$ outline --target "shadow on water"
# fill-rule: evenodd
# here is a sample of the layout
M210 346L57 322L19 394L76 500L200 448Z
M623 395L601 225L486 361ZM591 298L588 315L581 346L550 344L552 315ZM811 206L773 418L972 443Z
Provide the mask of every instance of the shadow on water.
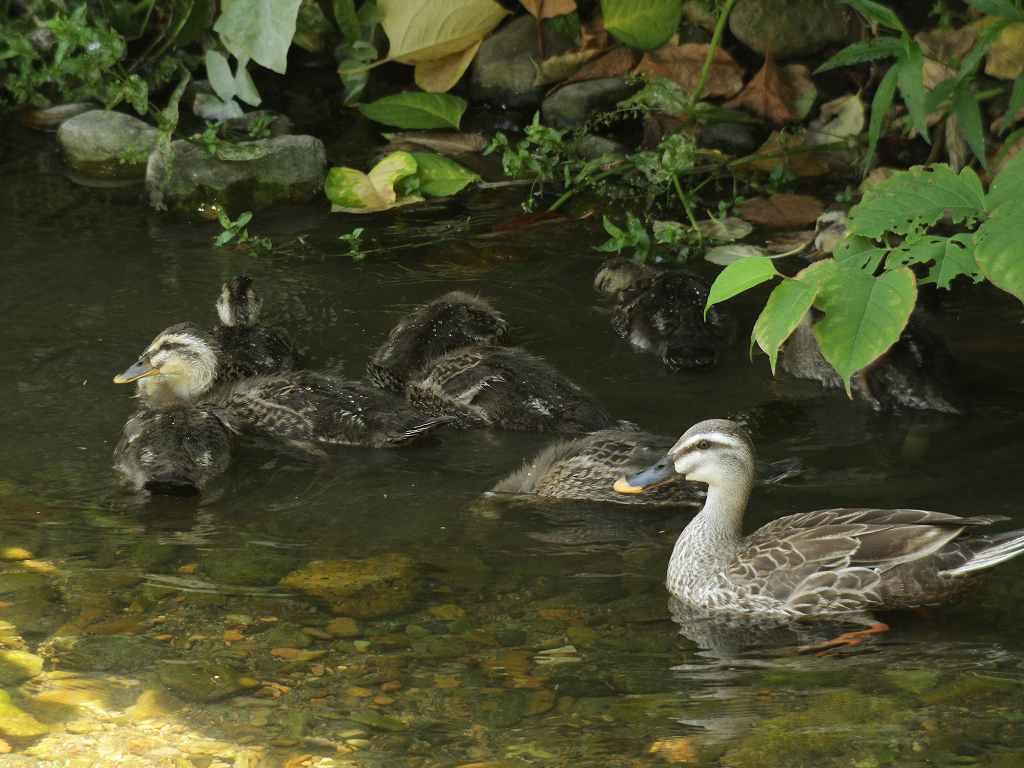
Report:
M1024 563L1008 563L963 606L895 617L890 635L848 653L820 657L795 654L802 637L748 632L717 634L674 615L661 582L671 547L691 510L634 511L480 496L548 441L538 435L450 432L403 452L350 450L318 463L252 446L240 450L222 483L206 498L136 501L113 492L109 455L132 405L129 392L108 383L165 326L186 319L213 324L213 302L222 279L247 270L265 295L268 321L288 328L314 367L337 367L357 377L369 353L403 311L455 287L493 299L512 323L514 340L541 354L602 399L612 412L654 432L677 434L702 417L734 415L748 422L763 458L798 457L804 474L756 492L748 525L795 511L841 505L910 506L1021 517L1016 473L1021 449L1019 308L993 295L953 294L947 303L950 335L977 392L972 417L881 416L803 383L771 378L762 359L750 364L741 340L714 372L674 375L617 341L591 284L597 235L593 221L494 232L517 204L515 193L498 192L360 221L378 253L354 263L335 240L354 224L317 206L260 213L257 227L280 247L262 257L212 248L216 225L150 214L138 204L138 189L83 189L66 180L51 141L8 130L0 202L0 231L4 231L0 383L0 623L0 746L4 765L277 765L400 766L499 765L769 767L1018 765L1024 746L1024 614L1019 610ZM350 599L295 586L322 564L341 561L351 582L362 579L359 562L388 577L386 589ZM740 304L739 328L748 326L753 306Z

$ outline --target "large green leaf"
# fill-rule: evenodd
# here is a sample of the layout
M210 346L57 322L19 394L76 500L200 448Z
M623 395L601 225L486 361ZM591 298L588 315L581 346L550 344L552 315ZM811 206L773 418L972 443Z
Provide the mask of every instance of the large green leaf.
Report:
M467 106L467 101L453 95L410 91L383 97L373 102L359 105L359 110L368 118L382 124L407 129L459 128L461 118Z
M705 316L711 307L771 279L779 274L770 258L763 256L750 256L731 263L720 272L711 286L704 312Z
M303 0L224 0L221 15L213 29L219 34L226 48L239 59L252 60L273 71L284 74L287 67L287 53L295 33L297 13Z
M601 0L601 8L605 28L619 41L633 48L648 50L662 47L678 29L681 16L682 0Z
M231 71L230 65L226 57L214 48L206 51L205 58L207 77L216 95L224 102L228 102L235 96L237 89L234 76Z
M955 223L979 217L985 209L985 195L977 174L971 168L964 168L958 176L947 164L936 164L929 166L914 166L908 171L895 173L888 179L865 193L861 202L851 210L849 221L849 230L851 234L877 239L888 231L905 236L922 232L948 214Z
M993 284L1024 302L1024 240L1021 236L1020 222L1024 219L1024 200L1019 199L1014 203L1001 204L974 234L975 246L975 259L982 272Z
M985 14L1002 17L1019 21L1024 21L1024 8L1010 0L966 0L967 4L971 6Z
M977 283L982 279L982 274L975 260L973 240L971 234L961 234L952 237L926 236L916 240L907 242L892 250L889 254L887 262L890 268L894 266L909 266L915 264L932 264L927 277L921 284L935 284L939 287L948 289L953 279L963 274Z
M900 267L876 277L854 266L840 265L821 283L814 305L826 315L814 325L814 331L821 353L842 378L849 396L851 376L885 353L899 338L908 321L916 301L917 291L914 273L907 267Z
M419 182L419 190L425 197L444 197L456 194L469 184L480 179L479 175L473 172L447 157L436 153L420 152L411 152L417 163L417 175Z
M768 356L772 373L775 374L779 349L797 327L813 304L818 290L817 281L784 278L773 290L754 325L751 337L751 346L756 342Z
M410 64L431 61L462 51L485 37L509 12L492 0L430 0L429 4L421 0L379 0L378 4L382 25L389 41L388 59Z
M1004 203L1018 202L1024 198L1024 152L1019 152L1005 164L991 184L989 192L986 198L986 208L992 212Z
M898 38L890 36L884 36L868 40L856 42L849 45L841 50L816 69L814 74L819 74L837 68L858 64L883 58L899 56L904 50L903 44Z

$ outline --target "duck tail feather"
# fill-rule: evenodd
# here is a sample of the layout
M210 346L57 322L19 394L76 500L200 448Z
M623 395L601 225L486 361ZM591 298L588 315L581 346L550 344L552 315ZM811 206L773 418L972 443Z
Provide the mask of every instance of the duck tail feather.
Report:
M456 417L449 415L442 415L429 418L405 430L396 437L392 442L395 444L404 444L413 440L439 427L457 420Z
M1016 530L988 539L987 546L974 552L966 562L954 568L939 572L946 576L960 576L989 568L1024 553L1024 530Z

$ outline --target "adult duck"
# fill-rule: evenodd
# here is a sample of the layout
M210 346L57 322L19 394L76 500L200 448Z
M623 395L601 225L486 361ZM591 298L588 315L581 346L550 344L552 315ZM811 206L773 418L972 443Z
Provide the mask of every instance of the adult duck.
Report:
M915 509L827 509L781 517L744 537L741 526L754 480L754 446L740 425L726 420L707 420L690 427L661 460L629 478L621 478L614 486L621 493L640 493L676 476L708 485L705 505L679 536L669 561L666 585L672 595L687 605L702 609L784 619L845 615L867 625L868 629L844 635L820 647L858 644L866 635L886 631L889 627L870 618L873 611L910 608L949 602L970 587L978 573L1024 552L1024 530L990 534L977 532L1005 517L990 515L967 517Z

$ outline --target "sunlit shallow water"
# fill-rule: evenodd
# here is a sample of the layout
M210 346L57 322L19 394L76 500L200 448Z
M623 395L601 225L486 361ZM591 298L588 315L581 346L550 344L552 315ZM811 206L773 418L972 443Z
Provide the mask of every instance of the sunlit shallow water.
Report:
M518 192L504 190L353 222L318 205L259 213L252 229L275 240L275 253L259 256L213 248L217 226L157 215L140 204L138 189L89 189L68 181L51 138L8 126L0 139L2 257L0 392L0 586L0 649L25 649L46 658L44 672L23 684L0 665L0 689L40 730L33 736L0 730L1 765L279 765L428 766L488 765L629 766L1016 766L1024 764L1024 614L1019 607L1024 561L1005 564L965 605L892 618L890 635L842 657L798 656L795 637L768 635L753 645L674 620L662 579L671 545L690 514L687 510L648 512L498 499L481 495L551 438L498 432L444 433L407 451L342 450L322 464L255 446L239 450L226 479L202 501L157 498L141 506L114 492L109 454L133 405L129 391L109 383L164 326L184 320L213 324L213 300L223 279L247 271L265 296L267 321L288 329L313 367L338 368L358 377L369 353L404 311L455 287L492 299L513 324L515 342L540 353L603 400L613 413L651 431L675 435L703 417L739 415L748 420L764 458L799 457L804 475L756 493L748 523L826 506L878 505L1006 515L1023 525L1019 487L1023 380L1020 308L996 293L961 291L945 299L946 326L975 396L970 417L882 416L804 383L771 378L763 357L750 364L742 331L718 370L673 376L617 339L591 283L600 236L592 220L503 232L494 226L517 214ZM280 583L309 562L399 556L413 567L404 606L395 615L340 624L328 607ZM335 240L357 223L368 227L369 247L388 248L356 264ZM753 306L739 306L738 328L749 328Z

